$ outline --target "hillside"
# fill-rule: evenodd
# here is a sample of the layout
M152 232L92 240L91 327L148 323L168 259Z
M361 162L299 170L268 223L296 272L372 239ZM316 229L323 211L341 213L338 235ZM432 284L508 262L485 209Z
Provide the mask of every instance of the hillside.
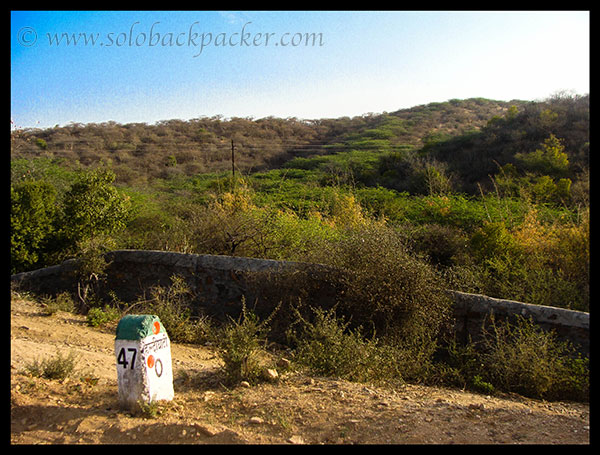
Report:
M423 167L431 164L451 180L453 190L476 193L478 184L491 189L490 176L501 172L501 167L509 163L517 165L519 154L531 152L552 134L560 139L569 158L569 171L565 174L574 182L580 180L589 167L589 97L558 96L537 102L516 101L504 102L479 98L432 103L387 113L329 119L305 120L294 118L242 118L202 117L190 120L166 120L151 125L140 123L123 125L113 122L97 124L71 124L61 127L13 131L11 158L48 158L60 160L61 165L72 168L109 164L116 174L116 183L131 186L152 183L158 179L174 179L231 171L233 144L236 170L244 175L281 168L316 168L327 162L330 166L324 173L350 173L354 183L419 193L427 190L418 180Z
M201 254L220 254L303 261L331 261L319 256L325 245L360 227L370 229L381 223L444 275L455 289L540 304L589 311L589 96L558 95L545 100L500 102L480 98L433 103L393 112L348 118L310 120L267 118L260 119L216 117L166 121L155 124L74 124L46 129L15 130L11 134L12 272L41 268L80 254L84 243L100 237L104 248L158 249Z
M97 124L74 124L46 129L29 129L13 134L12 157L42 157L63 158L68 162L78 162L85 166L103 161L111 163L117 174L117 183L132 183L141 179L163 177L180 174L190 176L200 173L225 171L231 168L231 141L235 142L236 166L242 172L273 169L293 158L357 149L373 151L380 148L383 140L392 148L408 146L418 147L434 137L452 137L469 131L478 130L493 116L502 116L513 103L502 102L483 99L473 99L430 104L383 114L371 114L350 118L304 120L293 118L282 119L269 117L260 119L242 118L203 117L187 121L167 120L152 124L120 124L113 122Z
M389 388L319 377L312 377L296 372L282 373L278 382L245 387L224 388L219 382L219 362L212 347L173 343L175 400L159 407L160 414L153 418L132 414L119 409L114 354L114 325L101 329L87 327L84 316L61 312L47 317L40 304L14 294L11 304L11 444L158 444L173 443L196 444L463 444L589 444L589 405L569 402L550 402L528 399L512 394L482 395L459 390L406 384L401 387ZM53 358L59 352L64 355L74 352L78 359L74 373L65 380L55 380L32 377L24 369L34 361Z

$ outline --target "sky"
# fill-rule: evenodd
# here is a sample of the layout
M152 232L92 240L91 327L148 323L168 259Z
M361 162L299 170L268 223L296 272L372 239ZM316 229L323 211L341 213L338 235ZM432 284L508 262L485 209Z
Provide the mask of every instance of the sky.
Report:
M581 95L589 93L590 63L590 16L588 11L498 11L98 11L11 11L11 120L17 128L42 128L73 123L149 123L173 119L185 120L207 116L264 118L268 116L306 119L333 118L394 111L423 104L476 97L498 100L541 100L561 91Z

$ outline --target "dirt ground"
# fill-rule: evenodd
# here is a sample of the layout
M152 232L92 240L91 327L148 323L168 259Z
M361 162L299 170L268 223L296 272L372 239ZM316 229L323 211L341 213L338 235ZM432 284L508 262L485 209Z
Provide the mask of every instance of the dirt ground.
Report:
M102 329L88 328L84 317L62 312L49 316L44 315L39 305L20 298L13 298L11 305L11 444L18 444L399 444L590 444L589 404L539 401L507 394L488 396L458 390L411 385L388 388L308 376L295 372L281 373L277 381L249 387L226 388L219 383L219 361L210 347L172 344L175 397L173 401L159 404L157 416L133 415L119 406L117 391L116 360L114 350L114 326ZM56 352L77 354L76 372L64 381L35 378L26 373L25 367L33 361L55 357Z

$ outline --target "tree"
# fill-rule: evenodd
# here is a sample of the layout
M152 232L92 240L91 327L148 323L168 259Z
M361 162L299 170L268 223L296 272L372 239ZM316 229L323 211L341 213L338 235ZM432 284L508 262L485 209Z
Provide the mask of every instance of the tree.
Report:
M32 268L39 264L43 255L45 247L54 231L54 223L56 215L56 192L53 186L46 182L40 181L27 181L11 187L11 273L21 272Z
M426 164L423 172L429 195L443 195L451 193L452 189L452 185L450 179L446 173L445 166L441 163L433 162L435 163Z
M111 235L123 229L129 216L130 206L128 198L120 194L112 184L115 178L115 174L111 170L101 169L83 172L65 195L64 204L62 234L71 245L101 235Z

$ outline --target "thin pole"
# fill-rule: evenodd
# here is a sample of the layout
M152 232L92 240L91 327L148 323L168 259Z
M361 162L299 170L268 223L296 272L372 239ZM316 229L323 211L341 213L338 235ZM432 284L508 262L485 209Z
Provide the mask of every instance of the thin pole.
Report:
M235 188L235 160L234 149L235 151L234 142L232 138L231 143L231 153L232 173L232 188Z
M232 176L235 177L235 165L234 146L234 142L232 138L231 143L231 153L232 171Z

